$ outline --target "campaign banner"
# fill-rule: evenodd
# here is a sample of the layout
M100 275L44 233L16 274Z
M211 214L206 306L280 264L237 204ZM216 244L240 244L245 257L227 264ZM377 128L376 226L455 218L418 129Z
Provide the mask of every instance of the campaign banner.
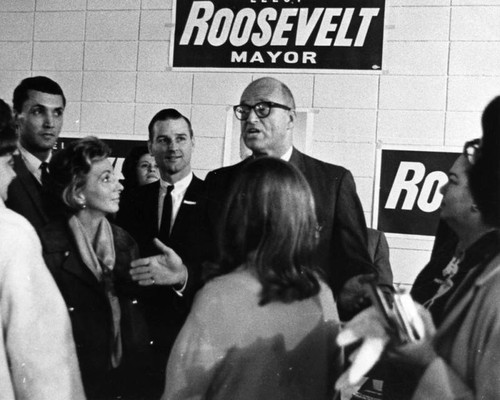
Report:
M175 29L171 45L171 64L173 68L197 68L222 70L245 69L300 70L334 70L338 69L379 70L382 65L382 54L385 0L175 0L174 5Z
M439 189L448 182L447 173L460 153L455 151L392 149L380 149L377 164L376 191L374 207L374 227L388 233L434 236L439 220L439 213L442 196Z

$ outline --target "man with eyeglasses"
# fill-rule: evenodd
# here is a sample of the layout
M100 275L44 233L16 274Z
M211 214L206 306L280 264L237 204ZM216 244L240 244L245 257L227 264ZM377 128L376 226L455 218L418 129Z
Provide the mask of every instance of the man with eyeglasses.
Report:
M367 247L367 233L363 210L355 188L355 184L351 173L343 167L328 164L303 154L293 147L293 131L296 118L294 98L289 88L281 82L273 78L265 77L253 81L244 91L239 105L234 106L234 114L241 122L241 133L244 143L252 152L252 157L265 156L278 157L290 162L303 173L311 188L315 199L317 213L319 241L316 261L337 299L341 318L348 319L367 304L363 283L369 276L378 275L371 262ZM206 200L201 209L207 231L207 237L213 241L217 236L217 229L231 185L237 178L240 171L246 160L235 165L210 172L206 178ZM393 274L384 273L384 279L378 283L391 287ZM217 255L212 251L211 258L215 260ZM217 247L212 244L212 249Z

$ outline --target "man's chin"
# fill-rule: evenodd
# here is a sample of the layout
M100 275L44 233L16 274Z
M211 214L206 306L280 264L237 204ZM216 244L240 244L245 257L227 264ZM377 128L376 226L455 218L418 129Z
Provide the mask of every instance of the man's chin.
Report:
M174 166L170 166L170 167L165 169L165 171L167 174L171 176L176 174L182 171L182 168Z
M42 143L39 144L39 151L44 151L51 150L55 147L57 143L57 139L54 140L46 141Z
M262 141L256 138L245 138L244 142L246 147L252 151L253 153L257 153L262 152L265 148L265 147L262 142Z

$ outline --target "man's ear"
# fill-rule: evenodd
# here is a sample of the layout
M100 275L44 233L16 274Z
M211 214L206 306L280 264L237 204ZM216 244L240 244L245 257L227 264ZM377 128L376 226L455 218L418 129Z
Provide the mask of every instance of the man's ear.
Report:
M150 155L154 155L152 153L152 144L150 140L148 140L147 144L148 150Z
M16 129L19 129L20 120L20 116L18 112L14 111L13 115L14 123Z
M296 112L295 110L290 110L289 115L289 120L288 127L289 129L293 129L295 122L297 117Z

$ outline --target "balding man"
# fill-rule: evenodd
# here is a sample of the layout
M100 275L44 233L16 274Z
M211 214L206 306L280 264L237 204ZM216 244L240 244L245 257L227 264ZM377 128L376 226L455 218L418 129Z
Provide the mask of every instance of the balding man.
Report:
M265 77L253 81L243 92L239 105L234 106L235 115L241 122L241 134L245 144L252 152L252 157L265 156L278 157L290 162L302 172L311 187L315 200L318 223L319 242L317 254L317 262L338 301L339 309L342 319L348 319L368 303L362 285L363 278L376 273L367 250L367 233L363 210L357 194L352 174L345 168L323 162L303 154L293 147L293 131L296 118L294 98L289 88L281 82L273 78ZM204 218L207 231L207 239L217 238L217 228L222 216L225 200L245 161L238 164L213 171L208 174L205 181L206 193L201 211ZM212 251L211 258L217 260L217 255ZM393 282L379 282L389 286Z

